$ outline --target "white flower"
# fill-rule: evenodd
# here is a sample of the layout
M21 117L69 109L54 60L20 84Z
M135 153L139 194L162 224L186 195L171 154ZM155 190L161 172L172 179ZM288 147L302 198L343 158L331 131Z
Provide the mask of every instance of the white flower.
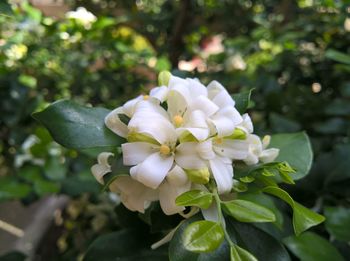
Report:
M198 169L209 168L211 173L215 180L220 194L230 192L233 184L233 172L232 159L241 160L247 157L248 151L248 143L243 140L234 140L227 138L218 138L216 137L200 143L192 142L180 144L177 148L177 163L186 169Z
M145 186L141 183L133 179L129 176L122 176L117 178L113 181L109 187L110 191L120 195L121 201L125 207L132 211L137 211L141 213L144 213L146 209L150 206L151 202L158 200L158 191Z
M235 107L235 102L224 87L220 83L213 81L206 87L196 79L183 79L173 76L169 73L162 73L159 77L160 86L151 90L149 95L140 96L128 102L109 113L105 119L106 126L119 136L126 138L128 142L122 144L123 160L124 165L130 166L130 176L119 177L110 185L111 190L119 194L124 205L131 210L142 212L154 201L159 200L162 209L165 214L170 215L177 213L182 214L184 207L176 206L175 199L181 194L200 184L207 184L211 178L215 180L219 195L231 192L233 184L233 162L238 161L243 161L247 164L255 164L259 162L270 162L278 156L278 149L266 149L270 140L266 138L261 142L260 138L253 134L253 125L248 113L241 116ZM112 170L107 161L110 154L104 154L99 156L97 165L93 166L92 170L97 179L103 182L102 177ZM206 186L200 185L204 190Z
M70 19L74 19L78 21L82 24L83 24L86 29L88 29L90 28L92 23L94 23L97 19L95 15L88 11L83 7L78 7L76 11L70 11L66 13L66 17Z
M192 134L197 140L202 141L209 137L209 135L218 133L221 136L227 135L232 132L239 123L243 121L239 113L234 107L235 103L224 87L215 81L209 84L208 89L195 79L182 79L171 75L169 82L168 87L164 86L158 87L151 91L150 95L162 102L166 101L168 106L168 110L169 115L177 129L179 136L187 132Z
M165 214L170 215L178 213L184 210L184 207L178 206L175 203L175 199L180 195L190 189L191 183L187 177L186 173L179 166L175 165L160 186L158 190L150 188L141 183L129 176L121 176L116 178L109 186L110 191L120 195L121 202L131 211L137 211L143 213L150 206L151 202L159 199L162 210ZM111 167L107 160L114 154L107 152L99 153L98 160L98 164L96 164L90 169L99 183L104 184L103 177L106 174L111 172Z
M104 184L103 177L106 174L110 172L111 172L111 167L109 163L108 162L109 157L114 156L114 154L112 153L107 152L103 152L99 154L97 160L98 162L99 163L92 166L91 171L94 176L96 179L100 184Z
M130 120L134 114L135 108L138 102L142 100L146 100L149 98L146 96L141 95L125 103L124 105L117 108L112 111L106 116L105 121L105 125L111 130L119 136L126 138L128 135L129 131L127 125L121 118L121 117L126 116L128 120Z
M249 143L249 151L247 156L244 160L244 161L247 165L251 165L259 163L259 161L266 163L274 161L277 157L279 153L279 149L273 148L267 149L268 146L270 142L270 136L266 135L261 142L261 139L257 135L251 134L249 135L248 135L247 139Z

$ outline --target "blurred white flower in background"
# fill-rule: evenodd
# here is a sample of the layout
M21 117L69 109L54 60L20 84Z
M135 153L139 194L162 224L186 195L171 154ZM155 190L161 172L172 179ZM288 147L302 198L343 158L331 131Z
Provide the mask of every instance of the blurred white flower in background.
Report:
M344 29L348 32L350 32L350 18L346 18L344 22Z
M236 54L227 58L225 62L225 67L227 71L241 70L242 71L246 69L247 67L247 66L244 60L240 54Z
M66 18L70 19L74 19L79 22L87 29L91 28L91 26L97 19L97 17L92 13L88 11L83 7L78 7L76 11L70 11L66 13Z

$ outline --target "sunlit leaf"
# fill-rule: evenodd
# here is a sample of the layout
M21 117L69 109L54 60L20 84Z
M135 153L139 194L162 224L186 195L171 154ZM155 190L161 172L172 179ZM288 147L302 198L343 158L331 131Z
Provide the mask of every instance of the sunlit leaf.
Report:
M182 194L176 198L176 204L179 206L196 206L200 208L206 209L210 206L212 202L213 196L211 193L205 191L197 190L192 190Z

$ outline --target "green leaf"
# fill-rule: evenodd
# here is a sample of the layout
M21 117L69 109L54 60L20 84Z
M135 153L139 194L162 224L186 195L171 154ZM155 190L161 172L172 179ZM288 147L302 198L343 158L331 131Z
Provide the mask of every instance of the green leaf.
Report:
M62 180L65 178L66 174L66 167L64 163L60 161L60 158L56 157L50 157L50 158L46 160L44 169L45 171L45 176L51 180L57 181Z
M23 183L19 183L19 182L10 178L1 178L0 181L0 202L13 199L20 199L26 197L31 191L31 186L28 185Z
M242 114L243 113L248 109L252 92L255 89L250 89L252 90L241 92L242 93L233 94L232 97L235 102L235 106L238 111Z
M345 54L341 52L337 51L333 49L326 50L325 57L338 62L350 65L350 55Z
M49 131L55 141L68 148L80 149L84 149L98 147L107 147L120 145L121 139L115 134L105 127L104 120L105 116L109 113L109 110L102 108L92 108L79 105L71 101L65 100L60 100L52 104L43 111L34 113L33 117L44 125Z
M252 224L237 222L232 219L226 219L226 228L231 238L237 237L237 244L241 247L248 251L255 256L257 260L266 261L264 260L273 261L291 261L288 253L282 244L276 239L270 235L260 229L256 227Z
M210 252L218 248L224 239L224 232L220 224L215 222L203 220L202 221L198 221L190 224L184 231L183 236L183 243L186 249L190 251L199 253L204 252Z
M277 206L275 204L274 200L269 196L262 193L239 193L238 195L238 199L241 199L250 201L263 206L272 211L275 215L276 219L274 223L278 228L282 229L283 223L283 216L281 212Z
M167 254L164 249L150 250L149 242L140 239L145 237L142 230L138 229L124 229L119 231L103 235L97 238L89 247L84 257L83 261L93 261L97 260L101 261L120 260L136 260L167 260Z
M235 245L230 247L230 260L233 261L258 261L253 255L244 249L239 247L240 246Z
M18 251L10 251L12 252L8 252L0 256L0 261L25 261L27 258L27 256L22 253Z
M299 235L310 227L315 226L323 222L325 219L323 216L301 205L293 200L287 192L277 187L265 187L262 191L273 195L281 199L290 205L293 210L293 224L294 230L296 235Z
M184 221L181 225L176 231L170 243L169 250L169 259L172 261L184 261L182 260L191 261L201 261L224 260L229 260L229 244L225 241L215 250L211 252L207 253L197 253L189 251L186 249L183 243L183 234L185 229L192 223L201 219L201 215L198 214Z
M276 219L274 213L270 210L258 204L249 201L237 199L238 200L234 200L227 202L223 202L222 204L224 208L225 211L236 219L241 222L274 222Z
M279 156L274 160L281 162L285 161L289 163L292 167L296 169L295 173L291 175L294 180L300 179L307 175L311 167L312 162L313 158L313 154L310 141L306 133L304 132L297 132L299 133L281 134L271 135L271 142L269 146L271 148L276 148L280 149Z
M176 205L181 206L196 206L200 208L205 209L209 208L212 202L213 196L211 193L205 191L197 190L192 190L182 194L176 198Z
M328 260L337 261L344 261L344 259L333 245L332 245L325 239L312 232L306 232L298 236L292 236L287 238L283 240L284 243L292 253L303 261L330 261Z
M39 180L34 183L34 191L40 196L57 193L60 191L60 185L56 183L50 181L44 180Z
M350 242L350 209L340 206L338 207L325 207L324 214L326 217L325 225L328 232L335 238L340 241Z

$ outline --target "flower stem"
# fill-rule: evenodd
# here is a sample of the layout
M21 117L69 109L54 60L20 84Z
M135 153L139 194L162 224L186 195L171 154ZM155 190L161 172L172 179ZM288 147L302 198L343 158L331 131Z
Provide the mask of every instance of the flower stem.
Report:
M218 218L222 228L224 230L224 234L225 238L231 247L233 247L235 245L232 241L226 229L225 222L221 207L221 200L218 194L216 189L214 189L213 192L217 208L218 214Z

